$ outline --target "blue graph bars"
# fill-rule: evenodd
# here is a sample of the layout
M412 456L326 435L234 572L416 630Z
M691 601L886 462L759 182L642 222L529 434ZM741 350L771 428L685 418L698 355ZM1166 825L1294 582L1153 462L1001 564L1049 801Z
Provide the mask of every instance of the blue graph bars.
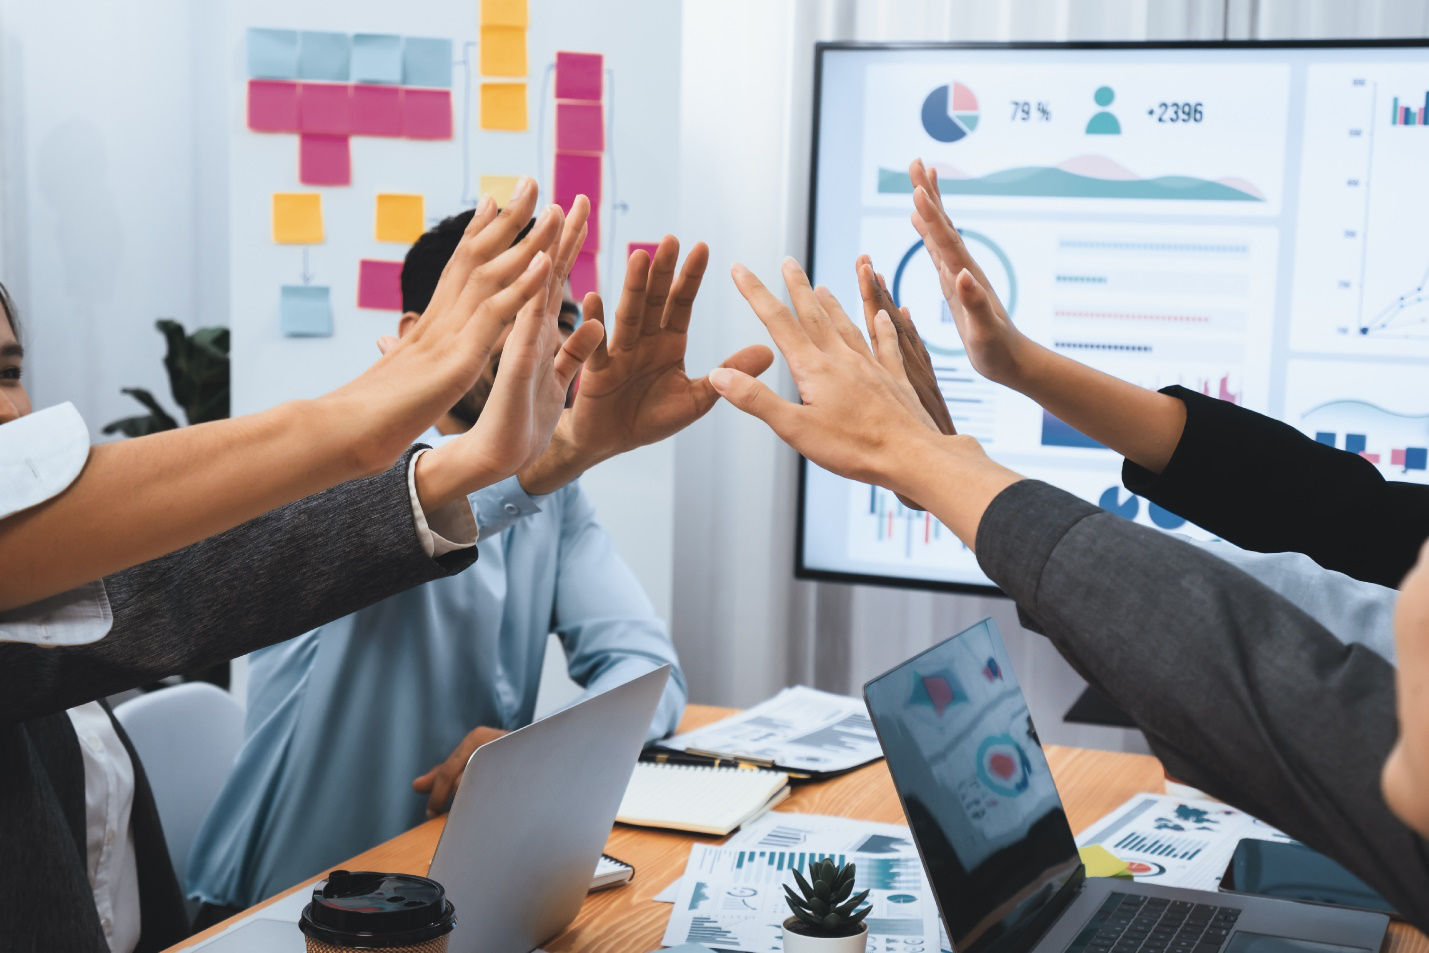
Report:
M1384 459L1383 454L1368 452L1368 435L1357 433L1344 433L1342 446L1339 433L1331 431L1318 431L1313 435L1316 442L1332 447L1338 447L1352 453L1358 454L1370 462L1379 465ZM1429 470L1429 447L1418 447L1411 446L1391 448L1388 460L1389 466L1402 468L1403 472Z
M1399 97L1394 97L1391 124L1406 126L1424 126L1429 119L1429 91L1426 91L1423 106L1417 109L1410 106L1400 106Z

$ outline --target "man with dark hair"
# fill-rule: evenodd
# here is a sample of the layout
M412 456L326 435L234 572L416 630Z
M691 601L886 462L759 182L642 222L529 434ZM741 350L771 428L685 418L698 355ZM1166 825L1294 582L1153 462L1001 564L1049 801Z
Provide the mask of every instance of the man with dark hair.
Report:
M685 376L684 353L692 307L709 255L703 243L692 248L677 278L678 241L667 235L652 260L641 250L631 256L608 340L592 358L545 454L516 476L470 497L480 531L480 558L472 570L386 601L253 657L250 677L247 742L196 843L189 864L194 895L215 907L243 908L445 811L471 751L497 734L531 722L549 632L563 642L570 676L593 694L668 662L675 667L648 736L656 739L676 727L687 692L668 633L626 563L620 558L575 478L610 456L669 437L700 418L719 398L707 379ZM425 305L462 229L465 216L455 216L421 237L406 256L402 280L404 307L398 333L406 334ZM499 353L474 386L423 441L436 445L472 427L481 416L498 371ZM757 375L773 362L769 349L751 346L725 363ZM601 298L591 293L583 301L584 320L605 322ZM565 315L573 328L579 313L571 301Z

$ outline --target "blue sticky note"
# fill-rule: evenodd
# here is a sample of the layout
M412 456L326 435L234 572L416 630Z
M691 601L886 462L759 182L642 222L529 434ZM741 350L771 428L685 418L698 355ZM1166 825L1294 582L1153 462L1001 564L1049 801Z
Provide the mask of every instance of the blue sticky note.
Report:
M351 57L351 80L356 83L401 84L403 75L402 38L396 35L380 34L356 34L352 36Z
M419 38L407 37L404 44L403 61L403 85L427 87L448 88L452 87L453 47L451 39Z
M249 28L247 32L247 59L250 78L269 79L298 79L299 41L297 30Z
M349 78L350 38L344 33L313 31L305 31L301 33L299 60L299 74L301 79L347 83Z
M329 288L325 286L303 285L285 285L281 287L280 308L280 326L284 335L299 337L330 337L333 333L333 323Z

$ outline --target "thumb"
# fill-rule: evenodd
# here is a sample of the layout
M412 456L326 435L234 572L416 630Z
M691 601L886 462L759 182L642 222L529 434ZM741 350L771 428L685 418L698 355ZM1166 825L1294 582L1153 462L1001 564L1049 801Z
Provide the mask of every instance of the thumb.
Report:
M562 387L566 387L596 350L604 338L604 325L598 321L588 321L582 323L563 344L560 350L556 355L554 364L558 380Z
M740 410L760 419L782 436L784 431L792 425L797 412L794 405L778 396L766 385L740 370L728 367L719 367L710 372L709 380L719 394Z
M376 343L380 353L385 356L398 342L397 336L386 335L378 338Z
M414 792L423 794L429 793L435 778L435 769L432 769L413 780L412 785Z
M993 323L997 317L988 293L967 268L962 268L952 280L954 291L955 303L964 314L975 322L982 324Z

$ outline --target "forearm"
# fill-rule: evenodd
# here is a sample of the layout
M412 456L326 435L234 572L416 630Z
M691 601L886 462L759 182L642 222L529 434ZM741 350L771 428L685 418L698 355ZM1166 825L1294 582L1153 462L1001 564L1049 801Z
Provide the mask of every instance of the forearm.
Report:
M1025 395L1060 420L1151 472L1159 473L1167 465L1180 440L1186 422L1186 406L1174 397L1148 390L1092 368L1029 341L1025 355L1019 362L1015 375L1001 382Z
M878 484L918 501L966 545L975 550L980 523L987 508L1003 490L1024 477L988 458L974 438L964 435L946 436L926 431L885 454L878 454L890 466L875 480Z
M257 414L94 447L84 470L65 492L40 505L0 521L0 611L27 604L152 559L225 530L292 501L364 474L371 466L355 447L354 427L344 421L335 400L292 402Z

